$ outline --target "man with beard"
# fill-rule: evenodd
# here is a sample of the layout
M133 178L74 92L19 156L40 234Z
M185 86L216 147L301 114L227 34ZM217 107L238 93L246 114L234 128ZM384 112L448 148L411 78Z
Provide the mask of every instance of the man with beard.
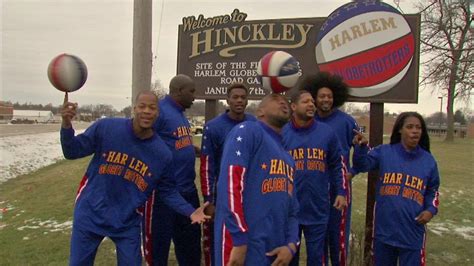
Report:
M228 265L288 265L296 251L298 241L298 224L297 217L298 205L293 183L294 167L294 161L282 145L281 129L289 120L290 112L287 100L280 94L271 94L264 97L258 107L257 114L258 121L246 121L233 128L229 134L225 143L217 188L217 205L215 225L215 264L219 266Z
M305 265L325 265L324 254L324 246L330 210L329 193L330 184L337 188L337 195L333 205L336 209L341 210L346 206L345 191L343 187L342 158L339 142L335 133L328 125L314 120L316 110L314 100L309 92L304 90L298 90L292 95L291 100L292 119L283 129L283 145L295 161L295 184L300 210L298 214L300 238L304 232L306 244L307 261ZM299 253L293 258L291 265L299 266Z
M238 124L245 121L256 121L256 118L252 115L244 113L248 102L247 98L248 90L244 84L238 83L234 83L227 88L227 102L229 109L224 113L206 123L204 130L201 149L200 171L201 183L201 191L205 201L210 203L206 209L206 213L212 216L214 215L216 196L215 190L219 173L223 147L226 137L233 127ZM203 224L203 250L206 266L213 264L214 256L213 242L214 236L213 232L214 228L214 221L211 220Z
M190 223L200 223L204 221L203 207L196 210L181 197L169 176L169 171L171 167L171 153L164 142L155 134L152 126L158 115L157 97L151 91L145 91L138 94L135 101L133 119L113 118L107 118L97 121L83 133L76 136L72 125L72 120L76 113L77 104L69 102L66 94L62 110L61 143L64 156L68 159L76 159L94 154L90 162L87 170L80 184L76 198L70 252L70 265L93 265L98 246L105 237L109 237L116 245L118 265L141 265L142 258L140 247L140 226L141 216L137 211L156 187L156 192L166 204L188 219Z
M344 160L344 166L347 170L345 174L347 201L348 207L340 211L335 208L331 208L327 241L328 248L332 265L346 265L348 254L351 214L351 205L352 201L351 188L351 180L358 172L350 166L350 151L353 146L352 141L359 128L354 118L340 110L338 108L344 104L348 97L348 87L343 81L341 77L324 72L308 77L303 81L302 88L310 92L315 100L317 112L316 116L316 120L327 124L333 129L337 136L341 147ZM337 187L332 186L330 192L330 199L332 203L338 194Z
M192 136L189 122L184 114L185 109L190 108L194 100L195 84L190 77L180 74L171 79L169 89L169 94L159 101L161 112L154 125L154 129L170 148L173 156L172 177L176 183L179 193L190 203L194 206L199 206L199 200L195 182L195 149L192 142ZM170 245L172 238L175 248L175 253L179 264L187 266L192 265L200 266L201 248L200 244L201 234L200 226L196 224L191 224L186 217L178 213L166 206L161 198L152 194L145 208L144 230L143 234L145 258L149 265L167 265ZM162 160L158 156L155 160Z

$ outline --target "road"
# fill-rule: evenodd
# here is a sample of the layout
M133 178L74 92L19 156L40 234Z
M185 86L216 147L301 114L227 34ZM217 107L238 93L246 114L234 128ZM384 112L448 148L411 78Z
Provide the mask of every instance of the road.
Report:
M56 124L0 124L0 138L5 137L11 136L26 135L51 132L58 132L59 135L59 129L62 124ZM75 122L73 125L75 129L84 129L88 127L91 123L81 122Z

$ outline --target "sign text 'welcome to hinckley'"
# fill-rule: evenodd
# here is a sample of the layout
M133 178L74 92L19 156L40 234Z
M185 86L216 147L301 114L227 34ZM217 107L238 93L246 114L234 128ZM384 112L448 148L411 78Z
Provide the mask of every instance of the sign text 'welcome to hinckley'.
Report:
M196 97L202 99L225 99L228 85L235 82L244 83L249 87L249 99L259 99L269 93L260 86L256 71L259 59L268 52L274 50L282 50L291 54L299 61L304 75L309 75L319 72L321 67L326 71L331 67L337 66L339 60L348 59L343 53L350 53L346 50L355 44L360 45L360 41L365 35L368 39L378 31L384 31L388 34L395 29L400 22L390 17L376 16L372 18L366 15L368 21L358 21L348 25L338 24L346 27L346 29L330 28L338 19L330 18L305 18L246 21L247 14L235 9L229 14L207 18L203 15L183 17L183 24L179 25L178 50L178 67L177 72L191 76L195 80L197 90ZM364 102L417 102L417 91L413 89L417 87L418 69L418 56L414 56L410 64L405 63L404 74L397 82L396 87L401 87L396 90L386 90L387 86L377 89L383 93L373 96L352 96L349 100ZM351 75L360 82L360 78L397 61L402 61L397 57L402 52L397 48L392 55L385 56L385 59L379 59L377 53L370 53L363 56L374 59L366 61L357 58L357 52L354 58L362 63L346 69L338 69L347 81ZM404 15L411 31L415 32L415 44L419 38L419 15ZM412 48L419 55L419 47L416 45ZM327 46L322 46L321 41L327 39ZM368 79L365 83L370 84ZM358 91L363 94L367 92Z

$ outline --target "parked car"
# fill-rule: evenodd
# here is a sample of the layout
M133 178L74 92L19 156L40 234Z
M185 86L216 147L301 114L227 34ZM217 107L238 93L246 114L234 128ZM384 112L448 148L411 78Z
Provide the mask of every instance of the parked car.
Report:
M38 123L37 120L31 120L24 118L26 119L19 119L15 118L10 121L11 124L33 124Z
M203 132L203 127L199 125L191 125L191 132L194 134L202 134Z

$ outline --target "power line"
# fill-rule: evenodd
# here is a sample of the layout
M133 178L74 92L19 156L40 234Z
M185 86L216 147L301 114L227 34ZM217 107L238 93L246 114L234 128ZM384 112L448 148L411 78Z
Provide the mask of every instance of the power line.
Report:
M161 3L161 8L159 16L159 19L157 38L155 46L155 51L152 58L152 73L153 77L151 77L155 80L157 79L158 65L158 53L160 40L161 32L163 17L163 12L164 8L165 0L162 0Z

